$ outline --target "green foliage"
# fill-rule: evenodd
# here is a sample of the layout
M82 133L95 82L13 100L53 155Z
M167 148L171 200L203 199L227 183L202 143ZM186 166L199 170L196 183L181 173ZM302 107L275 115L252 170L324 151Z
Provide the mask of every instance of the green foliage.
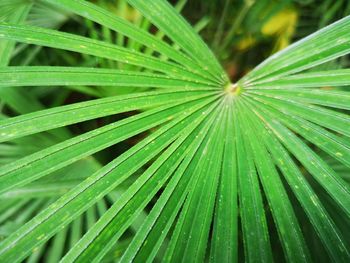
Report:
M59 262L159 262L270 262L274 261L300 262L321 261L348 262L350 258L350 176L350 93L350 69L320 69L320 65L336 61L350 53L350 16L345 17L274 54L233 84L213 53L196 32L207 22L203 19L193 28L179 13L186 1L179 1L175 8L164 0L136 0L118 1L118 11L107 1L90 2L83 0L0 1L0 192L0 262ZM234 27L224 34L225 21L221 19L213 45L215 50L225 49L246 15L249 20L264 4L246 1ZM70 20L82 25L85 31L64 32L58 27ZM72 94L85 101L71 103Z

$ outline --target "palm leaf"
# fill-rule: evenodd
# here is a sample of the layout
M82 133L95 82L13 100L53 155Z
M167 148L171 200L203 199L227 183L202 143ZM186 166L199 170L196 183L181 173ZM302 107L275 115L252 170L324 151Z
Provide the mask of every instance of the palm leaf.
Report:
M308 262L317 259L318 249L311 246L305 225L309 224L329 258L336 262L347 262L350 258L348 234L341 230L349 228L350 208L350 188L343 174L350 166L349 69L308 72L303 71L349 53L350 18L346 17L277 53L263 62L235 84L230 84L226 74L208 47L184 18L165 0L127 0L143 16L134 24L95 4L81 0L45 0L43 4L34 3L33 15L41 8L53 8L53 15L62 9L88 20L89 37L55 30L59 22L47 28L23 24L33 4L20 1L4 11L16 15L3 18L0 27L0 61L0 98L21 115L13 117L3 114L0 123L0 160L2 164L0 172L0 235L5 239L0 241L0 259L5 262L36 262L41 259L51 262L115 262L149 262L161 260L167 262L236 262L242 260L257 262L272 262L282 252L286 261ZM14 41L80 53L85 62L76 66L19 65L8 66L15 45ZM38 94L62 89L56 86L63 86L91 94L108 94L113 96L56 107L41 105ZM142 134L141 138L111 159L97 161L103 151L119 143L127 142ZM107 121L107 125L73 135L70 125L83 125L99 118ZM131 88L142 92L117 96L112 92ZM103 37L94 34L94 22L102 26ZM120 65L105 61L116 61L128 65L121 71ZM90 56L106 59L98 65ZM151 23L159 30L155 35L151 33ZM28 106L23 98L31 94ZM116 31L117 37L113 40L111 31ZM123 113L120 119L111 118ZM110 92L99 93L102 88ZM240 250L243 245L244 256Z

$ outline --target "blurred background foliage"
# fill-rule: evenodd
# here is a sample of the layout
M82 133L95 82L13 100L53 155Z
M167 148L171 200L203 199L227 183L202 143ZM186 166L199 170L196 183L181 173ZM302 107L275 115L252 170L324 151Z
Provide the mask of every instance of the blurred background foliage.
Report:
M297 40L345 16L350 14L350 0L230 0L171 0L176 7L201 35L212 49L234 82L266 58ZM33 183L0 196L0 241L67 191L140 140L142 135L118 144L80 161ZM153 50L114 32L104 27L38 0L0 0L0 21L12 22L17 9L30 1L33 5L24 23L73 33L108 42L155 55ZM39 110L100 97L104 97L135 92L134 88L92 87L70 87L3 88L0 91L0 118L5 118ZM0 144L0 166L82 133L134 114L132 112L85 122ZM96 67L139 70L146 71L142 68L62 50L24 44L17 44L9 65L38 65ZM55 262L86 232L118 197L128 185L126 181L124 188L120 187L99 202L48 242L49 249L39 247L27 262L38 262L43 256ZM171 42L137 11L129 6L124 0L94 0L93 2L106 9L167 41ZM105 259L117 259L130 241L134 231L146 215L141 214L122 239ZM304 231L309 232L308 242L318 249L313 250L324 256L324 262L328 262L328 257L308 220L305 219ZM328 159L329 164L350 183L349 169L341 165L333 159ZM350 63L348 56L322 65L328 69L348 67ZM342 221L344 217L337 217L337 210L329 209L333 213L332 217L345 232L347 223ZM279 243L275 242L276 259L283 260L282 250ZM324 203L330 207L334 205L324 194ZM271 223L270 234L278 236ZM302 211L297 211L299 218L305 217ZM70 242L66 242L69 231Z
M276 1L264 0L250 0L238 1L234 0L206 1L196 1L189 1L182 13L193 23L199 22L204 16L209 21L207 25L201 32L201 34L214 51L229 73L232 80L237 80L245 73L260 62L274 53L284 48L293 42L304 37L317 30L345 16L350 14L350 2L346 0L280 0ZM346 66L350 62L343 60L339 66Z

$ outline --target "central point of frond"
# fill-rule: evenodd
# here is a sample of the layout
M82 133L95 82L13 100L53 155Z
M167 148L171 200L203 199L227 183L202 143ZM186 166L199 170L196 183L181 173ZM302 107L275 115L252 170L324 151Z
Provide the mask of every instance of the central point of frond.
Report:
M241 94L243 90L241 86L240 86L236 83L232 84L234 83L230 83L225 86L225 92L230 95L237 96Z

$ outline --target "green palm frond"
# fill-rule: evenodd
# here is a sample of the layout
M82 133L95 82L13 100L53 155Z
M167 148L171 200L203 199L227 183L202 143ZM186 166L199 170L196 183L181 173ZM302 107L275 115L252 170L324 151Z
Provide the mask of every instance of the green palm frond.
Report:
M326 252L326 257L335 262L348 262L350 258L350 235L344 230L350 227L350 187L349 183L350 155L350 96L347 89L350 85L350 71L346 69L307 71L312 68L350 53L350 16L346 17L295 43L267 59L233 85L212 52L186 20L166 0L127 0L129 4L145 17L140 27L93 3L82 0L44 0L39 2L19 1L17 9L6 9L14 15L0 23L0 100L20 115L5 111L0 120L0 262L38 262L42 257L48 262L153 262L235 262L243 260L251 262L272 262L278 249L287 262L309 262L318 258L317 251L308 240L314 238ZM79 53L87 58L96 57L113 62L104 68L86 66L8 65L17 43L31 44L61 50L64 54ZM99 86L111 91L106 97L67 105L47 108L31 93L35 88L50 89L58 86L80 90L85 94L98 94ZM55 29L69 15L86 19L103 27L105 35L100 40ZM141 137L105 165L99 161L99 153L115 145L132 140L136 135ZM51 7L53 17L59 9L66 13L50 26L42 28L39 10ZM109 117L109 122L78 134L68 128L103 117ZM116 95L112 91L131 88L141 91L132 94ZM36 16L38 24L25 25L26 18ZM132 39L131 44L122 45L122 38ZM151 34L150 23L161 33ZM20 102L28 94L28 105ZM308 224L315 235L308 234ZM124 113L122 119L111 118ZM35 12L30 14L33 4Z

